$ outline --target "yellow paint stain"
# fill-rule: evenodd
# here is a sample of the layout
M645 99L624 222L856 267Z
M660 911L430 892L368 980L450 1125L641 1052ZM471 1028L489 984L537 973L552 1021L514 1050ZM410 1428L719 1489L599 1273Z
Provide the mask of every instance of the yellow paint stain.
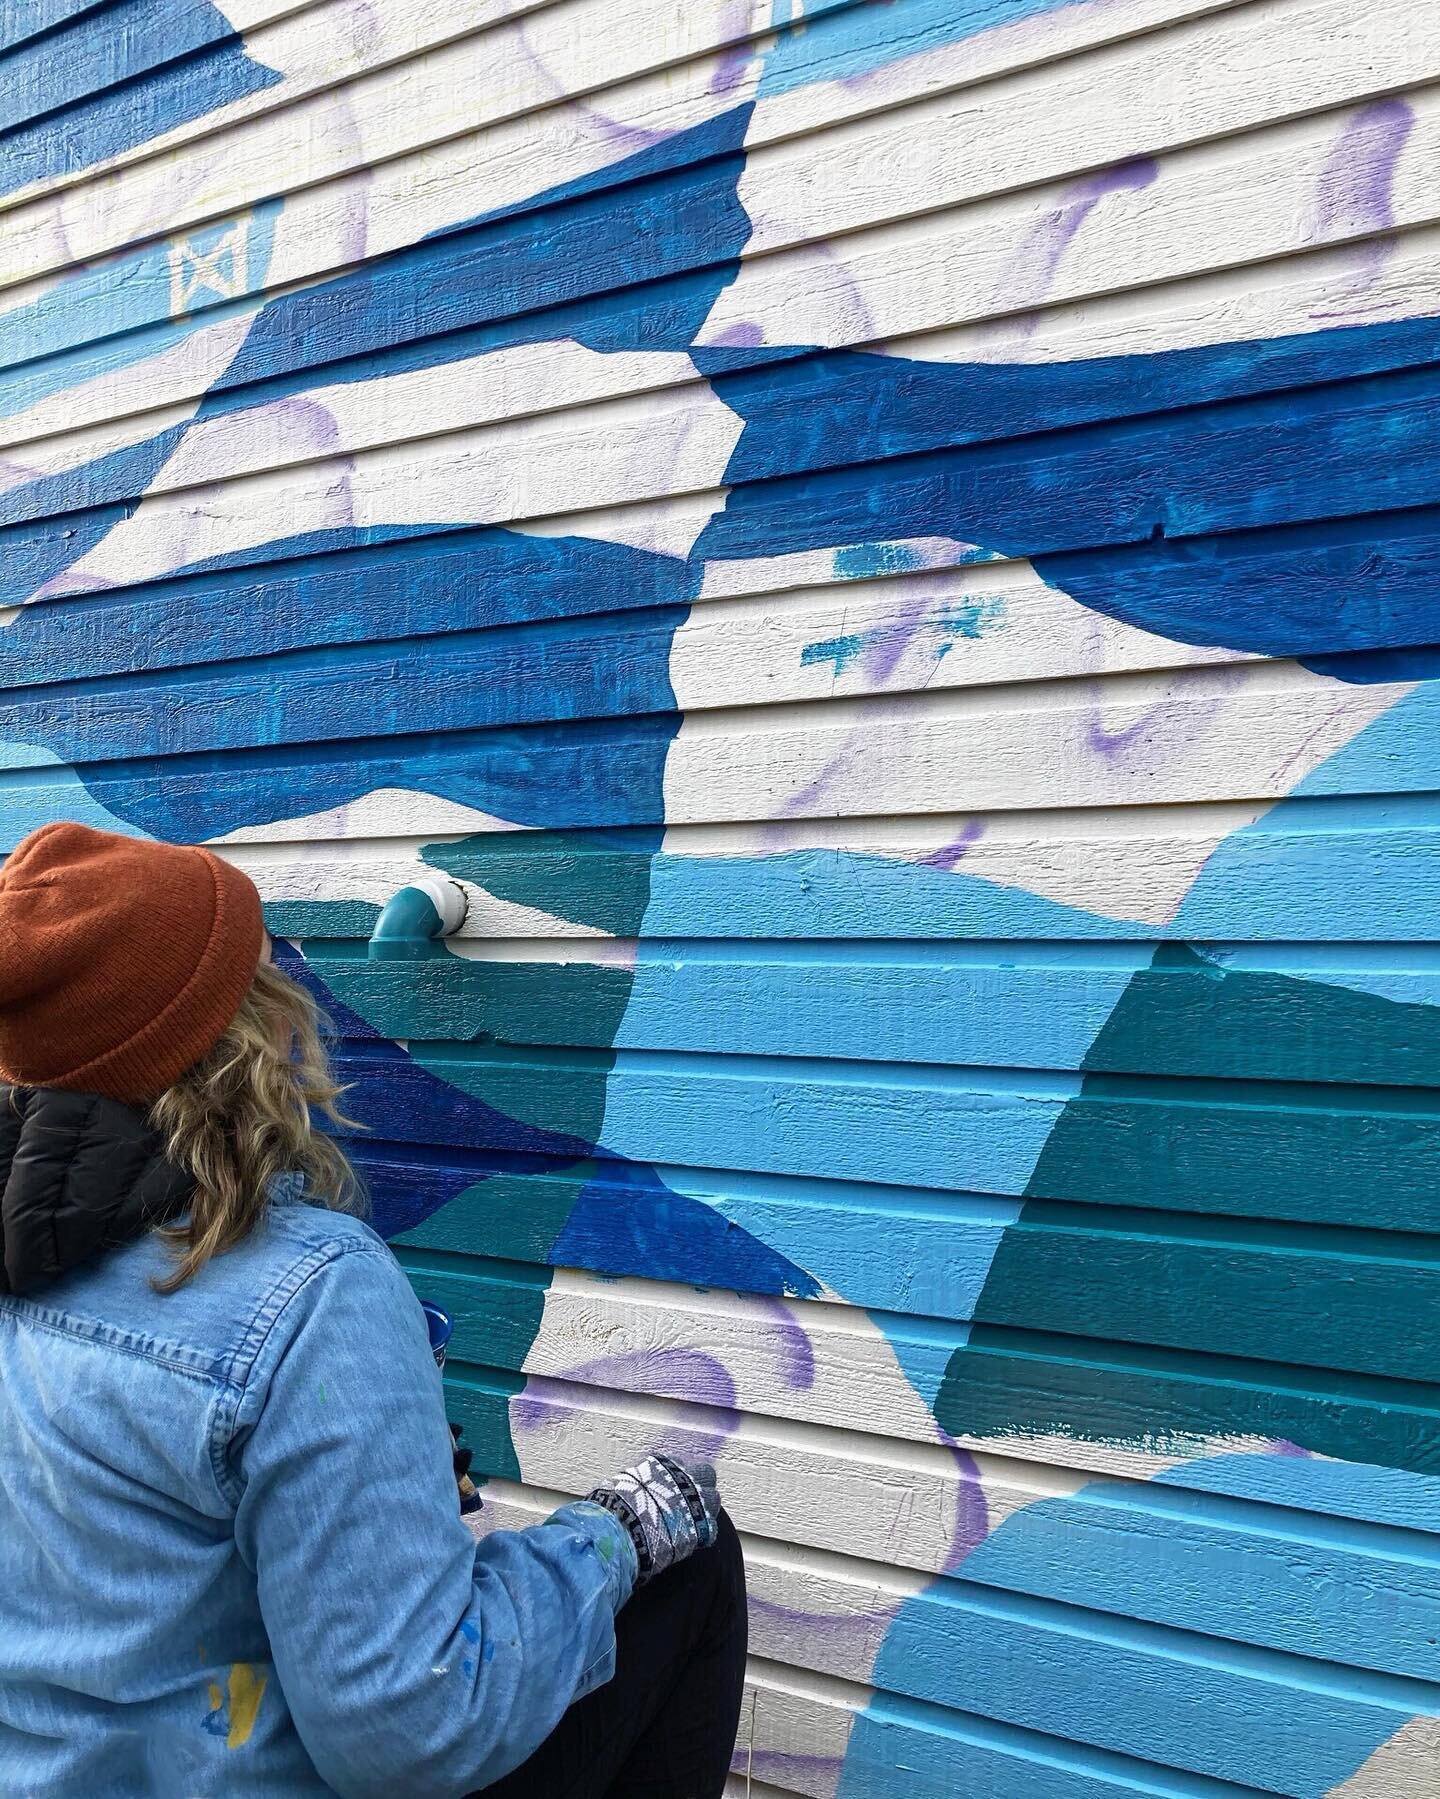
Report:
M256 1671L252 1664L236 1663L231 1666L228 1683L229 1693L229 1727L226 1746L231 1750L245 1746L252 1734L267 1682L267 1675ZM219 1704L218 1690L212 1686L215 1702Z

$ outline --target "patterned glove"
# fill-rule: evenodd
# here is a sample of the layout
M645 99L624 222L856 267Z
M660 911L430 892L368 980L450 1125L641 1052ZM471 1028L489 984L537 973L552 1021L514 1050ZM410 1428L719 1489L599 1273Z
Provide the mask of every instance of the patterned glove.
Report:
M659 1453L644 1458L586 1496L624 1522L636 1550L639 1565L638 1586L690 1555L698 1547L712 1547L717 1539L720 1504L714 1469L706 1464L692 1468Z

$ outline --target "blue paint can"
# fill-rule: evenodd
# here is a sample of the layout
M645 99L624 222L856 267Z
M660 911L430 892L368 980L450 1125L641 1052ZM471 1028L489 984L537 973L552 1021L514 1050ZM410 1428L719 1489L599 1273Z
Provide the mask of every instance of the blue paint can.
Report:
M432 1301L422 1299L420 1303L425 1316L431 1350L437 1366L444 1370L447 1346L454 1329L452 1317L441 1307Z
M445 1365L447 1348L454 1329L453 1319L445 1310L433 1301L422 1299L420 1303L425 1317L430 1345L437 1367L443 1371ZM457 1481L462 1515L467 1515L480 1509L481 1502L478 1490L468 1475L461 1475Z

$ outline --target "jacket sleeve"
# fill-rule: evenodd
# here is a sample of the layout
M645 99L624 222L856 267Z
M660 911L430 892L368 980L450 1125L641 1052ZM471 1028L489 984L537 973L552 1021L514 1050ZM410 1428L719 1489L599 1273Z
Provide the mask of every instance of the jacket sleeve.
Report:
M235 1523L238 1551L254 1573L276 1674L303 1743L324 1781L347 1799L421 1792L441 1799L487 1785L524 1760L553 1729L568 1705L614 1673L614 1616L634 1584L635 1552L621 1524L596 1505L568 1505L541 1526L474 1539L459 1516L440 1376L430 1352L422 1312L399 1266L379 1239L366 1235L317 1257L278 1306L237 1410L228 1466L240 1484Z

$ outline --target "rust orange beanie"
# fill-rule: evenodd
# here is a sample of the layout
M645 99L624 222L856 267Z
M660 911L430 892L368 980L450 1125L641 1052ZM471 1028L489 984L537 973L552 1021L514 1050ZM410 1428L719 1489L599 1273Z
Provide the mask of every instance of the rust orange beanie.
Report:
M0 1077L14 1084L94 1092L132 1103L154 1099L215 1045L234 1017L254 975L264 942L260 897L250 878L206 849L135 839L64 821L43 827L24 838L0 869Z

